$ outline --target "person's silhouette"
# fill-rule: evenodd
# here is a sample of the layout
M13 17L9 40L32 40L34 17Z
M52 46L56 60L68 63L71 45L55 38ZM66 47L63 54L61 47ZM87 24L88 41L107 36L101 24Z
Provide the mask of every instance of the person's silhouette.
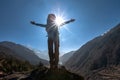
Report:
M33 21L31 21L31 24L39 26L46 28L46 29L48 36L48 50L50 62L50 67L51 69L58 68L59 56L59 32L58 27L60 27L56 25L55 22L56 16L53 14L49 14L47 20L47 24L42 24L36 23ZM72 20L66 21L60 24L62 25L59 26L62 26L68 23L75 21L75 19L70 19Z

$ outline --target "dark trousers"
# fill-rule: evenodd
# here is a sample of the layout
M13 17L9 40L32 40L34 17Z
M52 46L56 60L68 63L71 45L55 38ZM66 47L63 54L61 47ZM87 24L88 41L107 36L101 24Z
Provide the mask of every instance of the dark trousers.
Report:
M58 68L59 56L59 38L55 40L53 40L53 39L48 37L48 50L50 62L50 67L51 69Z

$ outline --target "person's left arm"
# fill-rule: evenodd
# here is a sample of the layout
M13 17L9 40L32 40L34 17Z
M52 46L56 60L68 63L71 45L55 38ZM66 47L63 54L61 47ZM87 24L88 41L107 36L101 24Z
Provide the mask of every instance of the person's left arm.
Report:
M71 19L69 20L64 22L59 26L62 26L71 22L74 22L75 20L76 19Z

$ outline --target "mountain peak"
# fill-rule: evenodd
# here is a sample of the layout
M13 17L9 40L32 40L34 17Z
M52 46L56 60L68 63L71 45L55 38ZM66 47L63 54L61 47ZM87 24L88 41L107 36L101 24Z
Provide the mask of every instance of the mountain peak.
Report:
M120 31L120 23L111 29L105 32L102 36L104 36L104 35L113 33L117 31Z
M117 30L120 30L120 23L114 27L109 31L114 32Z
M11 54L12 56L19 57L21 59L29 61L31 64L36 64L34 65L39 64L40 61L46 64L48 64L48 61L43 59L39 58L33 50L31 50L24 46L19 44L17 44L13 42L7 41L2 41L4 42L0 42L0 51L5 52L8 54Z
M105 34L103 36L99 36L95 38L92 40L91 40L85 44L79 49L75 52L73 56L67 61L65 65L66 67L74 72L78 73L79 74L83 74L84 76L88 75L94 70L100 69L101 68L108 67L112 65L120 65L120 24L118 24L118 25L111 29Z

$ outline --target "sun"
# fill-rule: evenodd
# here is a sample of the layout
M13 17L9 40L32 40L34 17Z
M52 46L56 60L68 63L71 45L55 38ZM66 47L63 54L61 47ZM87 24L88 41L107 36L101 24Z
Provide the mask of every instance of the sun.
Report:
M56 17L55 21L54 22L57 27L61 28L62 24L66 21L66 16L67 18L65 11L61 10L59 9L61 8L59 8L52 10L51 14L52 13L54 13Z
M63 22L64 24L65 19L64 21L64 17L60 16L56 16L55 24L58 26L60 26Z

